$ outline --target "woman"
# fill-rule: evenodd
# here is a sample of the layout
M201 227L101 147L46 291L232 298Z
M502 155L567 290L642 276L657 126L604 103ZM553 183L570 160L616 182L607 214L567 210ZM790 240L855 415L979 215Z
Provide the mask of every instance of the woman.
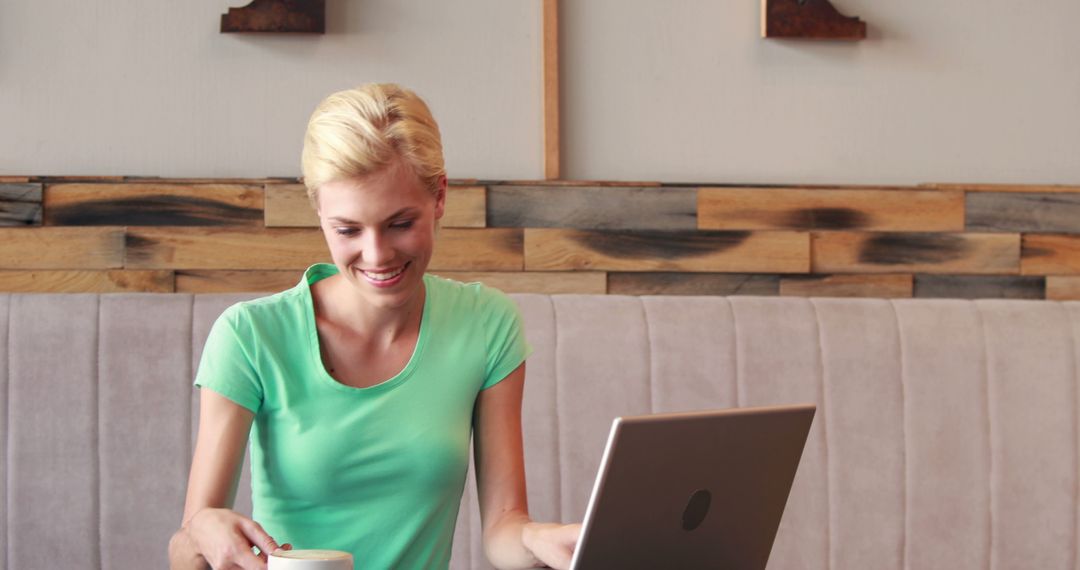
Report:
M532 523L527 511L520 415L527 348L516 308L505 295L478 284L466 285L425 274L445 202L447 183L438 128L425 103L412 92L391 84L373 84L331 95L318 106L308 125L302 159L305 182L334 262L310 267L296 287L278 294L232 306L221 315L209 335L195 383L201 388L200 423L181 528L169 542L172 568L265 568L265 554L283 546L349 550L360 568L446 568L467 468L470 431L476 431L474 444L484 549L496 568L568 567L581 526ZM229 510L250 431L254 521Z

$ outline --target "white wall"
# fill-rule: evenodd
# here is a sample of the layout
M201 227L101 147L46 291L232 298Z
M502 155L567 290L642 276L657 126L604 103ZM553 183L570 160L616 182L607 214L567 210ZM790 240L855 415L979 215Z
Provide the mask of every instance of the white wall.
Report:
M833 0L840 9L868 21L870 38L853 44L761 40L758 0L562 0L564 173L567 178L755 183L905 184L930 181L1080 183L1080 9L1077 0L907 0L903 1ZM221 0L172 1L1 0L0 5L0 174L132 174L170 176L296 176L302 129L313 105L330 91L366 80L394 80L413 87L428 99L442 125L452 177L541 178L539 0L328 0L329 33L322 37L262 37L216 33L219 17L231 3Z
M0 0L0 173L48 175L73 174L184 176L298 176L303 132L312 109L327 93L368 81L396 81L414 89L426 99L440 122L451 177L520 177L542 173L540 95L540 9L531 2L499 0L408 1L400 0L327 0L328 33L323 36L268 36L218 33L221 13L248 0Z

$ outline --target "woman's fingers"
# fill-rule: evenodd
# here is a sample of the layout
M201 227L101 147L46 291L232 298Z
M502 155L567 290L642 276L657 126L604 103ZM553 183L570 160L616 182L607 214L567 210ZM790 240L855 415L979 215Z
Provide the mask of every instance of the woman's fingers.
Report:
M263 553L272 553L280 547L273 538L257 523L250 519L246 519L239 525L246 538Z

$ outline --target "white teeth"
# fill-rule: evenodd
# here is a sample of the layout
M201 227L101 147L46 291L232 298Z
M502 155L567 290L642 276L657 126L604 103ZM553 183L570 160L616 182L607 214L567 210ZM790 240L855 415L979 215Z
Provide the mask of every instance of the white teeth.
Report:
M376 273L365 271L363 271L364 275L374 280L379 281L385 281L393 278L399 275L404 271L405 267L404 266L394 271L386 273Z

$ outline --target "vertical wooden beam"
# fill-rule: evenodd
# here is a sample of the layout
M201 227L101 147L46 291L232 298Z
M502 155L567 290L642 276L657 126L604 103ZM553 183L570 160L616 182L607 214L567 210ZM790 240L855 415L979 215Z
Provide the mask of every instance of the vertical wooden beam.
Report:
M559 125L560 121L559 102L559 68L558 0L542 0L542 43L543 94L544 156L545 179L554 180L561 178L560 154L560 136Z

